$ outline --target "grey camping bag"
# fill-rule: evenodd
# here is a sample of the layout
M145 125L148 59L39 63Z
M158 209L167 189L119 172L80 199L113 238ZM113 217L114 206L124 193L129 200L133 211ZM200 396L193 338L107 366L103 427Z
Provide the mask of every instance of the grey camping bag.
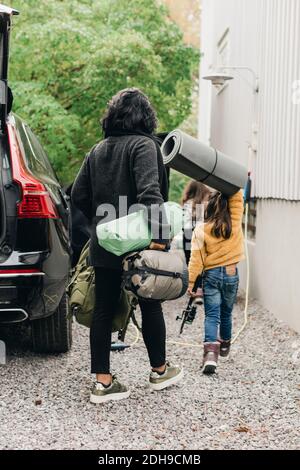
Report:
M123 284L126 290L133 292L138 297L145 300L174 300L184 295L188 287L188 271L185 259L180 250L163 251L146 249L142 251L132 253L126 256L123 261Z

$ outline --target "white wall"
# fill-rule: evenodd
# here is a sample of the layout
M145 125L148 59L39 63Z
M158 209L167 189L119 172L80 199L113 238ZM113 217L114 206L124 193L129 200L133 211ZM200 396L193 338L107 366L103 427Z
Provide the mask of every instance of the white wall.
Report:
M270 197L291 200L300 200L300 166L299 162L300 140L300 102L297 106L293 101L293 83L300 78L300 0L263 0L263 20L264 26L261 37L260 72L260 94L259 98L260 130L257 164L257 176L256 195L260 197Z
M292 103L293 82L300 79L300 0L202 0L202 17L206 24L202 26L202 50L204 54L200 72L202 76L208 73L210 66L217 64L217 43L228 27L230 44L228 61L229 65L243 65L251 67L259 76L260 90L256 96L251 89L251 75L246 72L232 72L235 78L218 94L209 83L201 81L199 117L199 137L234 158L245 163L252 172L254 181L254 194L259 198L257 204L257 230L255 243L249 243L251 263L251 295L258 298L260 302L295 329L300 331L300 298L296 292L300 270L300 106ZM257 151L249 160L249 143L254 143L253 128L258 127L258 142ZM245 271L242 265L241 270L242 287L245 280Z
M212 41L214 24L213 21L214 1L203 0L201 4L202 8L201 17L201 52L205 51L201 58L200 64L200 86L198 127L199 135L199 139L206 144L210 145L211 124L210 120L211 106L211 100L212 96L210 83L201 79L201 77L208 73L211 65L214 46Z
M300 332L300 290L299 286L300 262L300 222L300 202L293 202L281 200L259 200L257 210L258 215L257 222L257 234L255 243L250 242L248 246L250 259L250 291L252 297L259 299L260 303L295 330ZM242 263L240 271L241 277L241 286L245 287L245 263Z
M251 0L251 9L248 0L203 0L203 19L209 26L203 24L202 38L201 42L204 55L201 65L202 68L200 72L202 76L208 72L210 66L214 66L217 62L217 43L227 28L229 28L230 45L229 50L229 65L246 65L257 69L258 59L253 51L258 48L257 17L254 6L259 4L259 0ZM251 136L251 110L253 103L253 93L246 80L251 82L251 77L246 71L234 72L235 78L221 93L217 94L210 84L202 80L200 97L201 101L199 113L200 117L200 135L210 119L203 109L201 104L211 97L212 101L212 121L209 125L210 129L210 138L213 144L219 147L225 152L230 153L235 158L247 162L247 143ZM245 41L245 37L251 37L251 41ZM233 130L235 134L234 140L232 136Z

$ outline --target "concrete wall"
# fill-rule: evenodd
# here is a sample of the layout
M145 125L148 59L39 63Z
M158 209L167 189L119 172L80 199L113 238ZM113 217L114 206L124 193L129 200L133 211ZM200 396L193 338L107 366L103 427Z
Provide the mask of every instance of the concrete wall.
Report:
M250 241L248 245L250 260L250 292L251 296L258 299L260 303L295 330L300 332L300 289L299 285L300 277L300 202L270 200L258 200L257 207L257 227L256 242ZM241 286L245 288L245 261L241 266L240 272L241 276Z

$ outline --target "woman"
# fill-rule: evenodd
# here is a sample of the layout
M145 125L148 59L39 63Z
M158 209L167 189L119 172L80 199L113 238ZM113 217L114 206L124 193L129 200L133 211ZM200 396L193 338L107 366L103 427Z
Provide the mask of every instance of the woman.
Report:
M122 267L122 258L109 253L98 245L96 234L96 226L104 217L99 210L103 204L113 206L117 219L120 212L119 197L126 197L128 209L133 204L142 204L148 208L149 220L158 233L156 238L151 241L150 249L164 249L168 243L169 228L162 213L154 221L150 209L153 204L160 205L167 200L168 189L167 178L160 151L153 134L157 124L156 114L147 97L139 89L131 88L120 91L110 101L102 123L105 139L93 147L86 157L73 186L72 195L73 202L92 222L92 230L90 250L90 261L95 269L96 302L90 334L91 360L91 372L96 374L96 381L91 391L90 399L94 404L128 397L130 393L126 386L120 383L110 372L110 355L112 320L120 294ZM161 390L179 381L183 375L183 371L178 367L172 367L166 360L166 329L160 301L139 301L142 317L142 332L152 369L149 380L151 389Z

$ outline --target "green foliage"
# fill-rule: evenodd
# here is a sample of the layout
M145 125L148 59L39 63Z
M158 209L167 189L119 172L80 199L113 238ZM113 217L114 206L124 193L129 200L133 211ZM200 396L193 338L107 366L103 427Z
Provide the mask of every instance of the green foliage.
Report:
M27 122L29 122L32 129L34 129L38 136L42 137L43 143L48 150L50 150L51 160L56 171L60 175L66 174L71 178L75 176L76 172L76 168L72 168L72 156L76 155L77 149L73 140L73 136L80 133L80 121L78 116L67 112L57 100L49 94L44 91L42 86L36 82L31 83L30 82L12 82L12 86L14 90L14 98L18 104L18 109L19 113L26 117Z
M147 94L157 110L161 130L170 130L181 124L190 113L193 78L199 59L198 52L183 43L182 33L176 25L169 20L166 10L153 0L38 0L13 0L7 3L20 10L20 17L14 19L10 68L10 78L15 96L14 111L21 115L38 135L45 146L57 172L63 181L70 181L78 169L84 155L95 142L100 139L99 120L105 109L107 102L118 90L130 86L137 86Z
M184 189L189 180L189 178L185 176L174 170L171 170L170 175L170 182L169 199L172 201L180 203Z

